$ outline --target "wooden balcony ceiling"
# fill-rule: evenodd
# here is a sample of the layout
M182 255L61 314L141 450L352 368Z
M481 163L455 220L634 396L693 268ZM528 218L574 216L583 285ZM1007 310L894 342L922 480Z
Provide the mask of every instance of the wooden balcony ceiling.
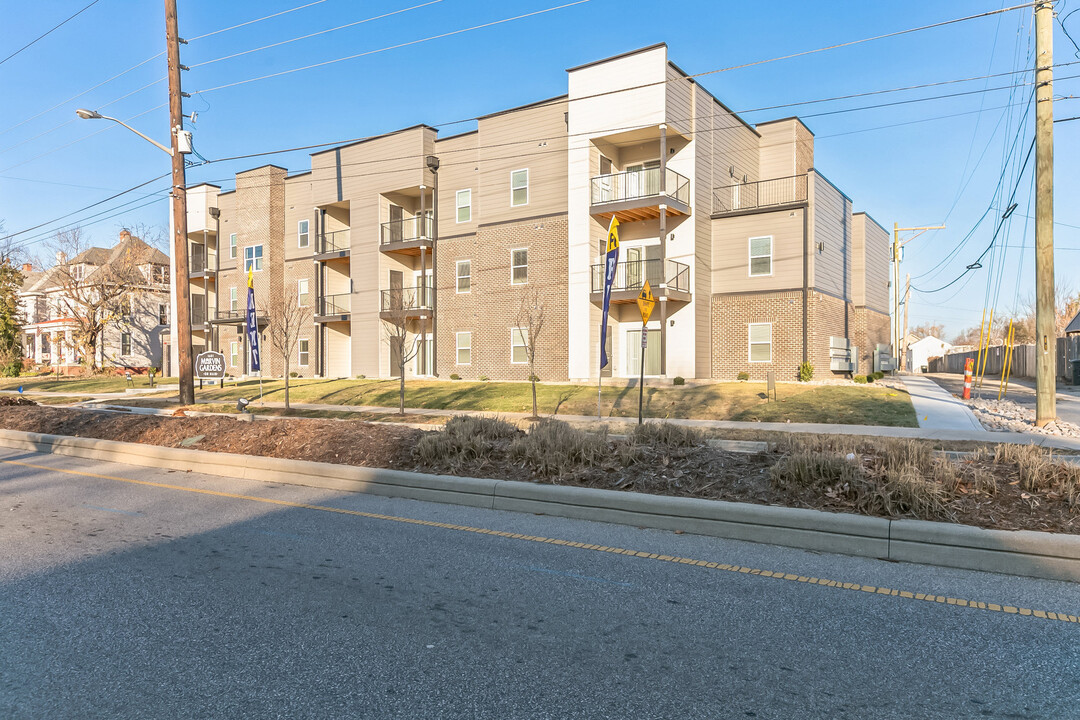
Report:
M597 217L609 221L613 215L618 219L620 223L652 220L660 218L659 198L656 203L632 208L611 211L599 210L593 213ZM687 215L680 210L669 205L666 213L667 217L677 217Z

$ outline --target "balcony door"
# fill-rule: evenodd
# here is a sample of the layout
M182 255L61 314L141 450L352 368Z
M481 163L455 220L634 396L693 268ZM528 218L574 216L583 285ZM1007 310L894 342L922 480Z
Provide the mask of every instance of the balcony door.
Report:
M643 247L630 247L626 249L626 289L636 289L642 286L644 278Z
M627 192L626 199L655 195L659 194L660 188L659 177L660 160L651 160L645 162L627 166Z
M389 218L390 222L389 229L389 242L401 242L403 239L403 207L392 204L389 207Z
M599 197L596 202L608 202L615 199L612 189L612 174L613 170L611 160L601 154L599 166L600 170L599 187Z

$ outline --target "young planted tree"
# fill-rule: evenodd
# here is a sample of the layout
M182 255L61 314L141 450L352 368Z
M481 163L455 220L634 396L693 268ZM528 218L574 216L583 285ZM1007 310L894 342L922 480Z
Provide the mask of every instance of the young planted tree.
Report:
M382 325L384 339L389 347L391 364L399 377L399 414L403 416L405 412L405 370L407 363L416 358L420 351L421 345L417 336L407 330L417 304L414 289L398 289L383 291L382 302Z
M267 330L270 346L284 357L284 399L286 412L290 411L290 367L292 355L297 346L301 329L312 319L312 308L307 306L299 306L296 293L284 293L283 298L267 303L264 307L268 324Z
M516 332L520 333L519 342L523 348L529 365L532 394L532 419L539 419L537 403L536 384L538 379L535 363L539 339L545 323L545 307L542 295L538 288L532 287L523 294L516 317Z

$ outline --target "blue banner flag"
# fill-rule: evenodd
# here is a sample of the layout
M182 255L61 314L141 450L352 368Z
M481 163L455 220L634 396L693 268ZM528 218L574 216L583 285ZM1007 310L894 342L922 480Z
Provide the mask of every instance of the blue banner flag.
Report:
M605 368L609 362L606 346L607 329L611 292L617 269L619 251L618 220L613 216L610 222L606 248L602 323L600 338L600 369Z
M259 345L259 335L257 325L257 317L255 305L252 270L249 267L248 280L248 289L246 323L246 329L250 353L250 372L261 372L261 367Z

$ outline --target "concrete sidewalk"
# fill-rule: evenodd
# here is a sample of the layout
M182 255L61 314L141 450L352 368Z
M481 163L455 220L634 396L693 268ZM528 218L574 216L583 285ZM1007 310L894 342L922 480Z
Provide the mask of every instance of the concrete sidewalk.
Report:
M930 379L914 375L905 375L903 381L910 395L921 429L946 430L955 430L976 433L987 433L968 406Z

